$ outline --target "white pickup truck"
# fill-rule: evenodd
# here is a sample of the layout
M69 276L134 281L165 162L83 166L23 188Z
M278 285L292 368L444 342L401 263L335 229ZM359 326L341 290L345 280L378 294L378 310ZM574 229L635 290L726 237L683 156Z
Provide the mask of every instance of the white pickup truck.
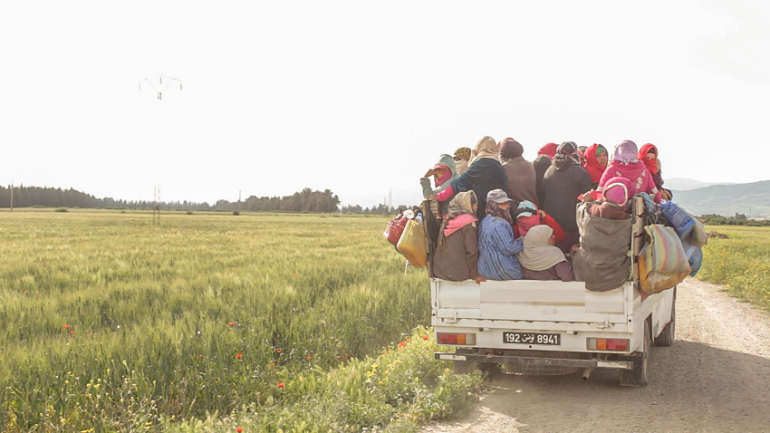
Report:
M616 289L604 292L590 292L582 282L517 280L513 281L488 281L478 284L472 281L452 282L432 278L431 284L432 322L437 342L442 345L456 347L454 353L435 353L436 359L455 361L455 372L478 368L491 374L501 371L500 365L508 372L530 374L569 374L584 368L583 379L587 380L594 368L619 369L621 386L645 386L649 380L649 354L651 345L670 346L674 343L676 287L646 297L640 292L634 256L628 282ZM638 253L643 229L641 217L636 219L631 231L632 251Z

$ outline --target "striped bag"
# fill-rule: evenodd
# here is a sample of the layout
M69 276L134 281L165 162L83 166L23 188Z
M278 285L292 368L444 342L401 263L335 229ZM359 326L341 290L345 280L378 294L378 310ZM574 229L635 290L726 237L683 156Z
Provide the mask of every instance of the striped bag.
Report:
M680 239L674 229L657 224L645 226L649 241L639 253L638 260L640 283L642 290L648 294L654 294L666 289L672 288L682 281L692 272Z

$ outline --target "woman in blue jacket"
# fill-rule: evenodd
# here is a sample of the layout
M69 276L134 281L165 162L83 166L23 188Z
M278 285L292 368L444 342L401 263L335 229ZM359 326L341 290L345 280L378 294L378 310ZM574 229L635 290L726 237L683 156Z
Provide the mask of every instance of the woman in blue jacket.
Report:
M481 276L488 280L517 280L523 278L522 269L516 254L523 250L522 238L514 240L512 220L510 213L511 200L503 190L495 189L488 193L485 211L486 215L481 222L478 231L478 246L479 250L478 271Z

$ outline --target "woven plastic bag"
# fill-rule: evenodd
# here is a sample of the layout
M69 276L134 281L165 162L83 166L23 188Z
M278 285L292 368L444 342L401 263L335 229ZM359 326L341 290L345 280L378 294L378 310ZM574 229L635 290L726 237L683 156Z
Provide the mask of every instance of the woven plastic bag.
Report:
M428 256L427 255L425 234L422 225L413 220L409 220L406 225L396 247L399 252L404 255L411 265L418 268L421 268L427 265Z
M656 224L644 227L650 241L640 252L638 258L640 282L642 290L649 294L654 294L673 287L685 279L692 271L681 242L676 232L672 228Z
M388 225L385 230L383 234L384 238L396 247L407 223L408 219L405 215L401 214L395 218L389 221Z
M677 233L682 239L686 239L686 237L695 225L695 219L683 209L671 201L668 201L663 204L661 208L663 214Z

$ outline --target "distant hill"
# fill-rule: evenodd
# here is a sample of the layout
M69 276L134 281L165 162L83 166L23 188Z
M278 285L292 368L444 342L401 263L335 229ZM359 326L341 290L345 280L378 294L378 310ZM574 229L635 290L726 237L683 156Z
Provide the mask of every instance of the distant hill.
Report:
M708 187L714 185L732 185L735 183L719 183L705 182L691 179L677 178L672 178L670 179L665 179L665 185L664 185L667 189L683 191L698 189Z
M714 214L729 216L739 213L754 217L770 217L770 181L761 181L752 183L727 185L716 185L690 190L676 190L672 188L673 194L673 201L695 215ZM669 181L667 180L665 186L669 186Z

